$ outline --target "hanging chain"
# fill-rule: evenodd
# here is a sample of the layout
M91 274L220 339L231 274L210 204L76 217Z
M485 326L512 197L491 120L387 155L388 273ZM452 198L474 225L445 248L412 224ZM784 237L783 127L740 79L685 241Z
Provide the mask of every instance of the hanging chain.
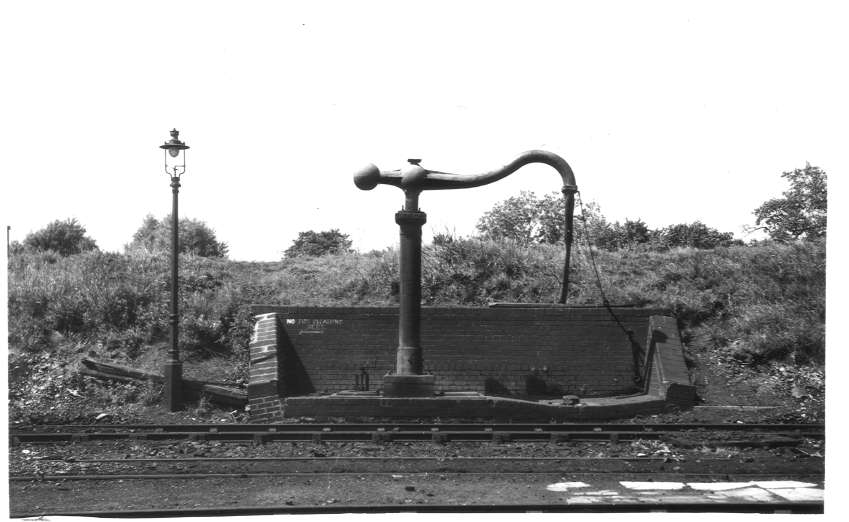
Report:
M631 342L634 343L633 332L625 328L618 317L613 310L604 291L592 248L592 244L590 236L587 217L581 196L578 200L581 209L581 213L583 224L582 231L582 235L585 240L584 245L590 259L598 289L601 296L603 305L616 323L628 337ZM580 196L580 191L575 194Z

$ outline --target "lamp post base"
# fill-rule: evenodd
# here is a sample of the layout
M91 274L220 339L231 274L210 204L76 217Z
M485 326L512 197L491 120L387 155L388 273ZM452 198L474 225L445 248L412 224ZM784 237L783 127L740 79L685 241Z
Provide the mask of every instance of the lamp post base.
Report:
M434 395L435 387L435 375L408 375L388 374L383 377L383 397L429 397Z
M165 390L165 398L169 411L174 412L182 409L182 363L179 361L166 361L164 368Z

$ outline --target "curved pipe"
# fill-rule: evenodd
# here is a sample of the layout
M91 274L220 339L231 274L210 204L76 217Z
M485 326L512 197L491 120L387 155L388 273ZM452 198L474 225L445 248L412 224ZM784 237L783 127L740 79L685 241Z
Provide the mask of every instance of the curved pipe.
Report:
M415 164L404 170L382 171L372 164L355 173L354 180L357 187L363 190L371 190L379 184L391 185L410 191L458 189L482 186L499 180L511 174L523 166L532 163L544 163L554 168L561 176L563 183L563 192L577 192L575 177L569 164L559 155L544 150L531 150L521 154L511 162L496 170L474 175L460 175L427 170Z
M563 272L563 280L559 302L565 305L567 297L569 282L569 269L573 236L573 222L574 196L577 191L576 181L572 169L564 159L556 154L541 150L531 150L521 154L511 162L498 169L475 175L459 175L427 170L418 165L419 160L410 160L411 165L404 170L388 171L381 171L376 165L370 164L354 174L354 181L357 187L363 190L370 190L381 184L396 186L404 190L405 196L404 211L418 211L418 197L421 191L470 188L486 185L504 178L528 163L544 163L554 168L561 176L563 183L562 191L565 199L564 233L565 257Z

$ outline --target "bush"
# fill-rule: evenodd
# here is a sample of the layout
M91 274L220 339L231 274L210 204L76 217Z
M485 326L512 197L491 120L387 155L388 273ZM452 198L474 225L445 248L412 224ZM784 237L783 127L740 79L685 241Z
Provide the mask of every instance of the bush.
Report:
M704 249L708 249L742 244L742 241L734 240L732 233L722 233L715 229L708 227L699 221L688 224L679 224L670 226L658 231L656 241L657 248L669 248L686 247Z
M640 219L627 219L623 222L608 222L595 202L583 203L577 198L573 224L576 240L609 251L622 249L661 250L678 247L711 248L743 243L733 240L733 234L720 232L697 221L691 224L681 224L655 230L651 229ZM497 241L513 241L521 245L542 244L557 244L563 241L565 206L564 197L555 191L538 199L532 192L522 191L519 196L511 197L497 204L483 215L476 226L482 239ZM439 234L434 237L433 245L438 245L450 238L450 234Z
M775 360L784 360L799 365L824 362L825 332L824 323L817 310L808 310L803 303L795 302L754 305L745 309L741 315L732 321L732 330L738 338L730 343L729 348L733 356L744 361L757 364Z
M9 281L9 312L21 320L16 324L10 324L10 344L16 344L28 337L24 332L34 330L33 325L44 331L57 331L64 335L92 336L98 332L125 330L149 321L154 307L161 298L156 291L159 271L165 271L164 263L154 258L140 264L125 256L95 251L66 258L55 259L48 253L24 253L10 258Z
M632 248L649 243L654 235L654 231L649 230L645 223L641 219L634 220L626 219L625 224L620 224L618 221L611 224L605 223L604 227L598 228L595 235L585 239L585 241L591 241L591 244L600 248L611 251L626 248Z
M332 230L319 232L311 231L300 232L297 239L294 240L292 244L284 253L285 258L290 258L306 256L319 256L341 254L351 252L351 247L352 243L347 234L343 234L337 229L330 229Z
M181 217L178 229L178 251L182 254L190 254L202 257L223 258L227 256L228 248L227 243L217 241L215 232L202 221ZM170 253L172 249L173 220L170 214L158 221L153 215L148 215L141 226L134 235L131 243L125 247L125 251L140 250L155 253Z
M555 191L539 198L531 191L521 191L518 196L511 197L495 205L480 218L476 226L481 238L498 241L505 240L514 241L524 246L534 243L553 244L563 240L565 205L564 197Z
M573 250L568 303L575 305L600 305L604 296L613 304L633 304L670 310L677 317L685 338L708 338L703 349L754 366L780 361L815 368L823 362L825 311L825 244L824 240L787 243L768 241L752 246L717 247L713 249L677 248L665 251L591 250L584 245ZM168 343L170 267L167 258L139 250L119 255L94 251L63 257L54 252L18 252L9 257L9 302L10 392L16 413L48 407L48 394L67 394L67 388L83 390L70 371L76 359L89 352L158 373ZM352 253L289 258L275 263L250 263L188 255L180 260L180 344L188 363L183 370L192 378L244 383L247 377L248 345L252 331L251 303L309 306L390 305L398 299L398 250L387 249L362 255ZM559 298L564 250L563 245L529 244L447 236L423 249L422 298L429 305L482 306L494 301L554 303ZM47 376L62 369L67 364L67 380L46 382ZM143 400L146 391L128 389L125 394ZM598 267L598 282L589 253Z
M23 242L23 248L38 252L52 251L61 256L68 256L97 249L95 241L86 235L86 229L78 223L76 218L63 220L57 220L51 223L45 228L27 235ZM18 250L17 245L16 248L11 250Z

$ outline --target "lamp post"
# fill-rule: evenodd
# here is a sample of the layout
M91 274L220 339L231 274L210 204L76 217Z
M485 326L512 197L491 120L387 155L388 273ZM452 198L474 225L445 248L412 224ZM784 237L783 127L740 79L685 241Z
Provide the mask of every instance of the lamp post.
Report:
M179 354L178 337L178 204L178 193L180 185L180 177L185 171L185 152L189 147L179 140L179 131L173 129L170 133L171 139L159 147L165 151L165 172L171 177L172 197L172 241L171 264L172 271L171 284L171 313L170 317L171 335L171 344L164 367L166 400L170 412L177 411L182 407L182 365Z

